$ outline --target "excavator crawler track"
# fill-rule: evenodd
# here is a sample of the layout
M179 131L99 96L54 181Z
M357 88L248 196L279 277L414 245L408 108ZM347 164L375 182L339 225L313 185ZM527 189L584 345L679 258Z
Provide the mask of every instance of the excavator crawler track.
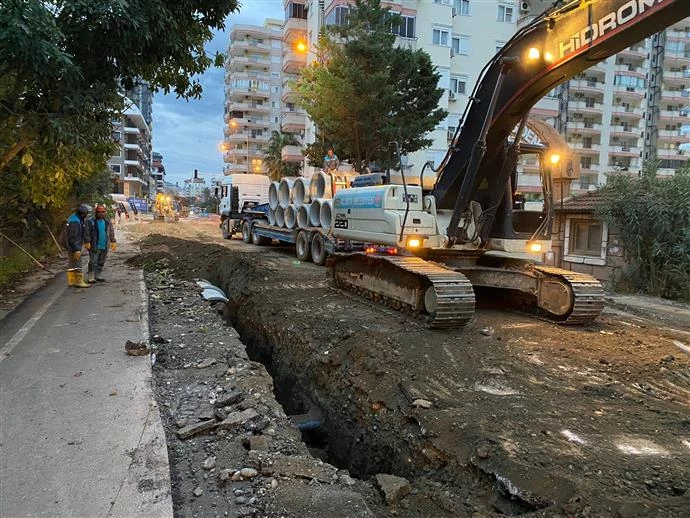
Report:
M547 313L546 318L563 324L572 325L588 324L594 321L602 311L604 306L604 291L599 281L592 276L558 268L534 265L533 268L541 274L569 287L572 293L572 309L565 317L552 316Z
M331 255L329 264L336 286L344 290L353 292L362 297L382 303L400 311L426 316L430 327L436 329L447 329L464 327L474 315L475 298L472 285L465 275L429 262L417 257L356 254Z

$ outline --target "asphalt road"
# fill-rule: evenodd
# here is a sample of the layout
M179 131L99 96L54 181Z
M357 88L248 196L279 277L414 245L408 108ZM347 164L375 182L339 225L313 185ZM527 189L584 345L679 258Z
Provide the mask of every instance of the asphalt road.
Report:
M123 261L137 250L122 241L120 234L120 250L109 257L104 274L108 281L84 290L66 287L65 273L60 274L0 322L0 517L48 516L91 517L172 516L168 460L165 437L151 386L151 366L149 356L129 357L123 352L126 340L140 341L148 336L147 301L141 271L128 267Z

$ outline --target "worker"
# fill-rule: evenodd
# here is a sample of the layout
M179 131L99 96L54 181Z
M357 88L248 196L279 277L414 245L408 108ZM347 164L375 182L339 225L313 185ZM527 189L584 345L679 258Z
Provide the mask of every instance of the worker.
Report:
M323 169L328 172L337 170L339 165L339 161L338 157L334 153L333 147L329 147L327 150L327 154L324 158Z
M87 220L86 225L88 239L90 246L89 250L88 279L88 283L103 282L106 280L102 277L102 271L106 261L109 247L114 252L117 246L112 223L107 217L106 209L104 205L98 204L95 209L95 218Z
M65 243L68 253L68 269L67 273L68 285L80 288L86 288L91 286L84 281L81 254L82 248L89 250L91 246L86 237L86 232L85 221L91 209L90 205L80 204L67 220L66 236Z

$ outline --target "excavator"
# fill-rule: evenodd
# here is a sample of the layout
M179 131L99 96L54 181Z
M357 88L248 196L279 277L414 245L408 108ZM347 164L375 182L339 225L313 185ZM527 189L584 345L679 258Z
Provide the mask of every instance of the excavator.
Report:
M333 254L326 263L337 287L426 318L431 328L458 328L468 324L475 312L474 286L501 290L502 296L523 299L545 318L565 324L590 324L603 310L604 296L600 283L591 276L539 264L534 258L549 248L553 195L547 147L522 144L532 107L549 91L599 62L690 15L690 0L527 0L523 8L549 7L536 13L484 67L449 148L437 171L433 188L425 189L424 168L417 183L382 181L380 185L350 188L337 192L333 200L334 213L333 236L338 239L374 244L362 252ZM516 188L518 162L527 152L538 155L545 201L541 212L526 211Z

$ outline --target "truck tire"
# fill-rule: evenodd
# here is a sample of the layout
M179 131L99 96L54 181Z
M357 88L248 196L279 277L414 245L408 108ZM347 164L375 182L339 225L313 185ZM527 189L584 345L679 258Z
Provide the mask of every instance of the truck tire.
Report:
M221 225L222 234L224 239L232 239L233 235L233 234L230 227L230 219L226 218Z
M295 245L296 255L299 260L303 262L307 262L311 259L310 248L310 241L307 232L303 231L300 231L297 236Z
M252 227L251 232L251 241L254 245L261 246L265 246L271 244L272 240L271 239L264 236L261 236L257 234L254 228L255 227Z
M325 264L327 256L325 245L325 240L323 236L320 232L315 232L312 238L311 245L311 255L312 261L316 264L321 266Z
M242 225L242 238L245 243L252 243L252 234L249 223L248 221L244 221Z

